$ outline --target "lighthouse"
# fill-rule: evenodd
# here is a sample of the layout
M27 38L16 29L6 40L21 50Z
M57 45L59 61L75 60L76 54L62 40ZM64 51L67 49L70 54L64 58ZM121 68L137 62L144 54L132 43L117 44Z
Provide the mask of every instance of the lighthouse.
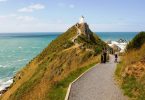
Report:
M80 24L81 24L85 23L84 18L84 16L81 16L79 23Z

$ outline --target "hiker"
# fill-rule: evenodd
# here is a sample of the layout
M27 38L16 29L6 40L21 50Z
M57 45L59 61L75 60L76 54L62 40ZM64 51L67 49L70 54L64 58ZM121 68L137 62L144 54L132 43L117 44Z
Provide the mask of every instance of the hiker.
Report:
M104 59L103 52L101 54L101 63L105 62L102 60Z
M116 52L114 56L115 56L115 61L113 61L117 63L118 61L117 60L118 56Z
M106 63L107 59L107 53L106 48L104 48L103 53L103 63Z

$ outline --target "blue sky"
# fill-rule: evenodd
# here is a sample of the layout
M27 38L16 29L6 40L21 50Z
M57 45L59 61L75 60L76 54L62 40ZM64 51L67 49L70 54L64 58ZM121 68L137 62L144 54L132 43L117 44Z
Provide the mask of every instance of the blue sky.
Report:
M81 15L85 16L85 20L89 25L92 30L98 32L118 32L116 31L122 32L129 31L127 32L138 31L144 31L145 29L145 0L0 0L0 33L5 32L61 32L65 31L74 24L78 22L79 18Z

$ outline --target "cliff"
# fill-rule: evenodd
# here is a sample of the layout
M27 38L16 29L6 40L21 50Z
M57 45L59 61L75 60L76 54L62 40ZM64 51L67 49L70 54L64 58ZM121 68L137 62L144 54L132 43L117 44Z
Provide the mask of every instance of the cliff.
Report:
M101 52L102 48L107 46L99 37L92 32L91 31L86 23L82 24L76 24L70 28L64 33L59 36L54 40L37 56L33 59L22 69L13 77L14 81L6 93L3 94L1 99L4 100L47 100L59 100L64 99L66 90L67 90L68 85L71 80L70 79L73 75L72 73L80 70L81 69L96 63L99 61L98 56Z

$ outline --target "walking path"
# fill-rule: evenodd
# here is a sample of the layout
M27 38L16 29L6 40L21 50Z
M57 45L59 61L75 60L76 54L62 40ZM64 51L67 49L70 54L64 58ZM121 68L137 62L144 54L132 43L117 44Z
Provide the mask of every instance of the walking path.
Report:
M81 77L81 78L74 83L72 85L69 97L69 100L127 100L127 97L124 96L121 91L118 87L119 86L115 85L114 79L113 77L116 66L116 64L114 62L114 57L112 56L110 56L110 62L109 62L105 64L99 64Z

